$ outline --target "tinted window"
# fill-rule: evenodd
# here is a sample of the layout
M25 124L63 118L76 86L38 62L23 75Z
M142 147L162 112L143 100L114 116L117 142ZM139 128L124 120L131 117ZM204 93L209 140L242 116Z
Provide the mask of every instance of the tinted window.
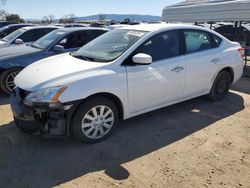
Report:
M64 49L79 48L86 44L89 39L88 34L87 36L87 32L75 32L71 34L66 37L59 42L58 45L60 45L64 47Z
M40 36L43 36L44 32L43 33L43 29L31 29L33 30L29 30L17 38L24 40L22 41L27 42L31 42L36 40L42 37Z
M138 48L133 54L134 55L138 54L139 53L144 53L152 56L153 60L153 61L157 61L169 58L178 56L180 54L179 51L179 32L177 31L168 31L170 32L166 32L156 35L149 40L147 41Z
M221 38L215 35L213 35L213 38L215 43L215 47L217 47L221 44L222 40Z
M230 40L233 40L234 36L233 38L234 34L234 30L233 25L225 25L227 26L222 26L214 30Z
M25 42L31 42L35 41L39 39L45 35L55 29L53 28L43 28L39 29L32 29L26 32L19 37L17 37L21 39Z
M8 28L7 27L4 31L0 32L0 38L3 38L11 33L16 30L18 30L16 28L12 27Z
M89 32L88 30L89 40L88 42L94 39L107 32L108 31L100 30L90 30Z
M211 48L212 47L211 43L209 39L209 35L205 32L201 31L184 31L184 35L186 46L186 53L192 53L206 50Z

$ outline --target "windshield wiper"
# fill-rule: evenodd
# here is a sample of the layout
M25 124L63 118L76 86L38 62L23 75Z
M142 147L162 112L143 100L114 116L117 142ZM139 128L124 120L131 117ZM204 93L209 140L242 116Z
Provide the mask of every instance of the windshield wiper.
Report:
M38 46L33 44L32 44L30 46L37 49L43 49Z
M93 62L94 60L95 59L90 57L79 55L80 54L75 54L71 53L70 55L76 58L81 59L86 61L90 61Z

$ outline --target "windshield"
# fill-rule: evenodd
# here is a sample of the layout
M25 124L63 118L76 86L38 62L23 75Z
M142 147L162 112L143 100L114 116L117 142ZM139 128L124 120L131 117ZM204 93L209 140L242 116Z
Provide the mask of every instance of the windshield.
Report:
M8 42L8 41L12 41L17 38L20 34L25 33L23 32L27 30L24 29L19 29L15 31L3 38L2 40Z
M108 62L112 61L116 59L120 56L139 40L139 39L143 37L147 32L143 31L139 31L123 29L118 29L120 30L114 30L107 33L99 37L81 48L77 51L73 53L72 52L72 56L78 57L86 60L93 61L104 62Z
M64 33L66 32L55 30L51 32L38 40L31 45L31 46L36 48L43 49L47 47L58 38L62 35L66 34Z

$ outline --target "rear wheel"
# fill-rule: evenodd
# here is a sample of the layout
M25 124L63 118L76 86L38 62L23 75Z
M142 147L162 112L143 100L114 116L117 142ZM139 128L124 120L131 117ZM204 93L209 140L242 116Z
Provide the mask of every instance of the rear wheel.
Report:
M118 111L116 105L110 100L104 97L94 97L92 98L91 98L85 102L77 109L75 114L71 122L71 130L75 138L79 140L80 141L87 143L94 143L99 142L103 140L109 136L117 125L118 123Z
M15 86L14 81L14 80L16 76L21 70L21 68L11 68L13 69L8 69L2 72L0 76L0 87L3 92L9 95L12 91Z
M211 90L208 96L211 100L215 100L214 101L223 99L229 92L230 87L232 82L232 78L230 73L226 71L223 71L219 73L215 80Z

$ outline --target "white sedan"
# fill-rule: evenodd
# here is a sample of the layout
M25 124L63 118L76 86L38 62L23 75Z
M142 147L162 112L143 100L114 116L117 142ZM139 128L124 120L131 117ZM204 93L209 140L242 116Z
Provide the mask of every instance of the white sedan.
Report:
M81 141L89 143L99 142L109 136L117 126L120 119L126 119L154 110L206 94L212 100L221 100L228 94L230 86L242 77L244 62L242 56L244 51L238 43L232 42L215 32L201 27L179 24L146 24L117 29L101 36L86 45L77 51L48 58L35 63L24 69L15 79L16 88L10 99L16 125L23 131L40 135L67 136L71 134Z

